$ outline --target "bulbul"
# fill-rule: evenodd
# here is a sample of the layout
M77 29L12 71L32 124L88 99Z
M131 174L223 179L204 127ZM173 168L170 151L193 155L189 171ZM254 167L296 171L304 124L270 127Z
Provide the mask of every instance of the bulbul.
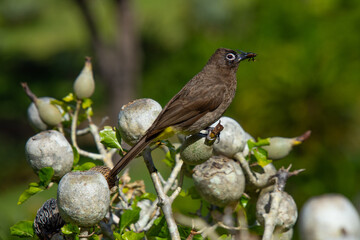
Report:
M111 178L115 178L118 173L147 146L151 143L168 137L172 134L177 133L182 133L188 135L197 133L206 128L216 121L221 117L232 101L235 95L237 83L236 74L240 61L247 59L251 60L257 55L253 53L237 52L231 49L219 48L215 52L210 58L204 68L187 83L165 106L152 125L140 139L116 164L109 174Z

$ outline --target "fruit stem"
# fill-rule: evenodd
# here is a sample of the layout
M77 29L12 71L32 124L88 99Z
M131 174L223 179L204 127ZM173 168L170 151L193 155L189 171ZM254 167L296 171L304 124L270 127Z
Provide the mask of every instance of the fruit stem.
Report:
M36 102L38 98L37 97L30 89L27 83L25 82L21 82L21 86L22 86L26 94L30 99L31 101L35 103Z

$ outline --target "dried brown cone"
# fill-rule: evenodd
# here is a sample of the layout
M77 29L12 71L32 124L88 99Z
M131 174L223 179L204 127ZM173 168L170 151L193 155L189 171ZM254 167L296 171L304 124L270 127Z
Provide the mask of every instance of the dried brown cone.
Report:
M109 186L109 189L111 189L116 185L117 179L116 177L111 177L110 173L111 169L109 167L103 166L96 166L92 168L91 167L90 171L95 171L101 173L105 178L106 179Z
M37 212L37 214L34 220L34 230L39 239L44 240L50 240L54 234L60 232L61 228L65 223L63 219L61 218L57 205L57 200L53 198L52 198L48 200L43 204L43 205Z

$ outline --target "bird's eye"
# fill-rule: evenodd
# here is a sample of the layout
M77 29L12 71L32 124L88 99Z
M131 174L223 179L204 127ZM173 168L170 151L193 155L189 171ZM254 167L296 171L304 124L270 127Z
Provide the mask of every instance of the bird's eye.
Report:
M231 53L229 53L226 55L226 59L229 61L231 61L235 60L236 57L235 54Z

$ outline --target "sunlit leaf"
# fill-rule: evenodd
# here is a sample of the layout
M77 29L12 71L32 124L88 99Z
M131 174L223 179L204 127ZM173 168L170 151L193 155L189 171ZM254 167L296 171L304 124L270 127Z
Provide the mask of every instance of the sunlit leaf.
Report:
M61 229L62 233L64 233L66 235L75 234L79 234L80 232L79 227L75 225L69 224L64 225Z
M43 191L45 188L41 186L39 187L31 186L30 185L28 189L27 189L21 194L17 203L19 205L23 203L32 196L39 192Z
M76 100L74 94L73 93L69 93L68 95L63 98L63 101L68 102L75 101Z
M123 235L122 233L122 237L121 235L122 239L127 240L138 240L143 239L145 235L144 232L137 233L130 231L125 232Z
M10 232L12 236L23 237L33 237L34 235L33 225L33 221L21 221L17 223L10 227Z
M81 105L83 109L87 109L87 108L91 107L91 106L93 102L90 98L84 98Z
M139 220L140 212L141 208L137 207L132 208L134 209L129 209L124 211L120 218L120 226L119 224L120 229L120 233L122 233L126 227L128 227L130 224L134 223Z
M79 166L75 166L74 169L75 170L81 171L85 171L90 169L96 166L96 164L92 162L87 162Z
M109 126L105 126L104 129L99 132L100 138L101 143L106 147L111 148L121 149L121 146L119 142L118 143L118 138L116 132Z
M73 166L77 165L79 161L80 157L80 156L77 150L74 146L72 146L74 158L73 162Z
M45 167L39 170L38 174L40 181L40 185L45 186L45 187L49 185L54 174L54 171L52 167Z

